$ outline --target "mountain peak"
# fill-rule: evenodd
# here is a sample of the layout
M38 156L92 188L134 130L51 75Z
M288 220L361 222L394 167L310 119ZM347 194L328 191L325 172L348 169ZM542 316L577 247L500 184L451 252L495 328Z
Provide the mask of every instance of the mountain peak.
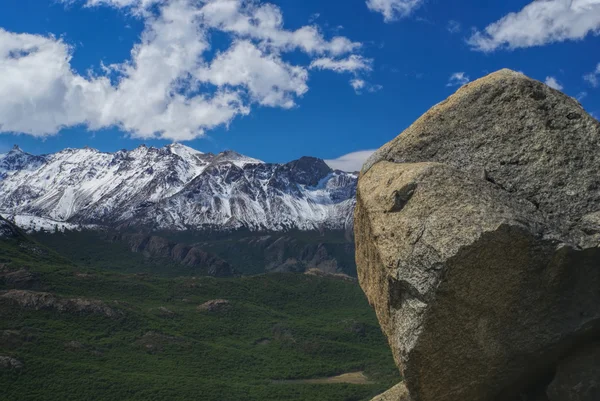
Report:
M171 153L179 156L184 158L188 156L196 156L204 154L204 153L188 146L183 145L179 143L173 143L165 146L165 148Z
M230 162L238 167L242 168L246 165L251 164L264 164L264 162L260 160L246 156L232 150L225 150L217 155L212 161L214 163L219 163Z
M325 160L314 157L304 156L299 159L286 164L286 166L296 181L304 185L315 186L324 178L333 171L325 162Z
M9 153L24 153L24 152L16 143L12 148Z

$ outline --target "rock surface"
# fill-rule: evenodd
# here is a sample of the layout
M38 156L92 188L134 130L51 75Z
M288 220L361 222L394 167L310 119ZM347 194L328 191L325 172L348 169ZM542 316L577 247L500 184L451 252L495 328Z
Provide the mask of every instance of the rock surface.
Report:
M434 107L398 137L383 147L365 165L359 180L355 223L356 255L360 283L377 314L413 401L513 401L544 387L552 380L556 368L575 348L600 336L600 256L599 245L600 171L600 123L586 113L575 100L521 74L504 69L461 88L454 96Z
M0 216L0 238L13 238L18 237L23 235L20 231L14 224Z
M402 382L384 393L372 399L372 401L411 401L410 396L406 387Z
M169 259L185 266L192 267L204 268L207 275L215 277L230 277L236 275L236 271L231 265L221 258L214 254L205 251L197 247L174 243L165 238L154 235L150 236L142 234L123 234L115 236L114 240L122 240L127 242L132 252L138 252L143 254L147 257L155 257Z
M547 394L550 401L593 401L600 400L600 343L596 343L592 345L584 348L560 363L553 381L548 388Z
M231 302L227 300L221 299L217 299L215 300L211 300L204 303L198 306L196 310L203 312L219 312L227 310L231 306Z
M397 163L436 162L444 163L489 181L505 191L534 203L546 217L547 227L577 242L584 234L579 226L573 227L581 219L598 211L600 200L600 176L597 171L600 164L600 123L586 112L576 100L522 74L507 70L502 70L464 86L448 99L432 108L399 136L378 150L363 167L363 174L379 161L385 160ZM592 234L600 232L592 228Z
M315 231L313 239L298 232L282 234L278 233L266 233L260 236L249 232L243 234L239 232L228 237L202 238L193 243L180 243L155 235L124 233L112 236L110 240L126 242L131 251L141 253L146 257L171 259L175 262L188 267L202 269L207 275L217 277L229 277L241 274L257 274L265 272L304 272L314 269L333 274L338 273L355 275L354 250L354 242L344 242L340 232L328 232L326 237Z
M39 278L37 274L32 272L27 269L11 270L0 265L0 284L1 284L9 288L20 289L29 289L36 286L39 286Z
M0 356L0 370L17 369L22 369L24 365L23 364L22 362L14 358L6 356Z
M24 290L10 290L8 291L0 292L0 302L4 302L16 304L23 308L37 310L54 310L63 313L84 314L95 314L113 318L120 316L119 312L109 307L102 301L78 298L68 299L59 297L53 294L45 292L39 292Z

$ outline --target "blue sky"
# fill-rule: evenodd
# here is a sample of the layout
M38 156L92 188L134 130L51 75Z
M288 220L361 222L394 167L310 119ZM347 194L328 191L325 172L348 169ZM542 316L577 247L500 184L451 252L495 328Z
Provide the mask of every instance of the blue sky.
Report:
M212 0L3 0L0 26L0 152L16 144L33 153L50 153L66 147L90 146L105 151L136 147L143 143L159 147L177 140L204 152L234 150L269 162L285 162L307 154L331 160L350 153L375 149L396 136L424 112L454 92L459 85L506 66L547 82L580 99L587 111L600 116L599 86L600 74L600 0L495 1L453 0L274 0L268 1ZM367 151L348 157L351 165L361 162Z

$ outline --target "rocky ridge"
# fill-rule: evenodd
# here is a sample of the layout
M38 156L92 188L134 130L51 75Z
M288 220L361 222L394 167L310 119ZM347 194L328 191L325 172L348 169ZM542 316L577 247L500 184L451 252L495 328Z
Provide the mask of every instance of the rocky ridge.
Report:
M356 174L331 170L323 160L307 157L285 164L270 164L230 151L217 154L203 153L178 143L160 148L141 146L131 151L122 150L114 153L105 153L89 148L64 150L54 154L39 156L30 155L16 147L6 154L0 155L0 213L17 221L36 223L35 218L40 219L39 226L75 227L80 226L141 227L145 229L180 230L230 230L244 228L255 231L266 230L282 231L291 229L310 230L324 228L344 229L350 222L355 200Z
M447 100L435 106L398 137L382 147L365 165L359 179L355 217L356 255L359 279L386 335L405 381L379 399L425 401L597 400L598 360L593 358L600 335L600 232L599 228L600 194L599 177L600 123L584 111L577 101L524 75L504 69L465 86Z

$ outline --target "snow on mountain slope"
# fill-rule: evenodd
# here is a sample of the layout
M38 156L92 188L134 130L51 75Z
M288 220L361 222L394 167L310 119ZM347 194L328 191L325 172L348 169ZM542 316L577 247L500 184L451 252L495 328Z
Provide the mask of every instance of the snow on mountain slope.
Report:
M158 229L224 229L246 227L252 229L281 230L288 229L343 228L351 221L357 177L340 171L332 171L322 160L308 157L285 164L267 164L232 151L227 151L216 155L203 153L179 144L173 144L160 149L142 146L130 151L103 153L93 149L67 149L47 156L34 156L15 149L5 155L0 155L0 163L9 160L0 179L0 211L5 215L27 215L62 223L79 224L143 226Z
M2 210L50 218L59 221L67 221L78 215L78 220L91 221L97 219L101 221L115 213L119 215L133 214L131 207L142 201L152 201L174 194L203 170L208 163L200 160L191 158L185 159L171 152L168 148L159 149L142 146L130 152L120 151L112 154L99 152L93 149L67 149L45 157L46 162L32 169L23 169L10 172L0 183L0 206Z
M4 178L9 173L15 171L26 169L34 170L46 161L43 156L36 156L23 152L16 144L7 154L0 154L0 179Z
M21 229L27 232L43 231L50 232L58 231L63 232L66 230L96 229L100 227L94 225L83 225L73 224L66 222L62 222L42 217L27 215L13 215L11 216L2 216L8 219Z

